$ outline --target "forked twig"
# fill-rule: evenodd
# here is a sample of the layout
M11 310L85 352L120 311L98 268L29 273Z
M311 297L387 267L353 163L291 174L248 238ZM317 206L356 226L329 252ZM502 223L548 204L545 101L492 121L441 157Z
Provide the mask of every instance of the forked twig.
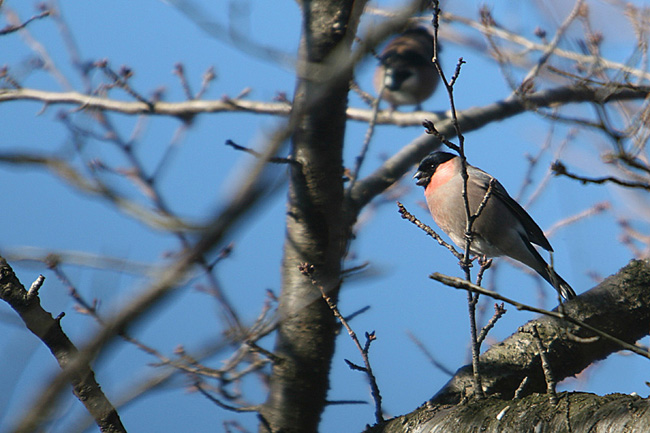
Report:
M312 284L319 289L321 296L335 316L345 328L359 351L364 362L364 367L359 366L348 360L345 361L349 367L355 370L361 371L365 373L370 383L372 397L375 404L375 417L377 424L384 421L381 404L382 399L377 382L371 367L368 355L371 342L376 339L375 332L366 333L366 343L362 346L357 336L339 310L337 306L322 286L315 279L313 275L315 270L313 265L306 263L302 263L299 268L304 275L310 278Z
M548 356L547 349L542 341L536 325L532 325L532 335L536 345L541 361L541 363L547 386L547 392L549 396L550 403L555 406L558 402L558 397L556 391L556 384Z
M416 217L406 210L405 206L401 202L397 202L399 212L403 219L405 219L411 222L437 241L441 245L448 249L458 260L462 260L463 256L461 253L456 250L454 246L450 244L445 241L430 227L420 221Z

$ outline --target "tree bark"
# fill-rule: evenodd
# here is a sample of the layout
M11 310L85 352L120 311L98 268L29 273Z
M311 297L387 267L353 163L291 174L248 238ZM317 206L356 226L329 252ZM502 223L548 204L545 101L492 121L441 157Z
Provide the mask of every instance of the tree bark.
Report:
M346 123L347 100L352 69L340 71L331 55L335 50L338 57L349 52L363 2L346 1L316 1L303 3L303 29L299 57L301 61L290 123L293 129L291 157L295 163L290 164L290 181L286 225L287 229L282 267L283 279L279 307L280 320L274 353L277 357L273 367L269 396L261 411L260 431L309 433L317 431L329 386L329 374L337 326L334 315L322 298L319 287L323 288L332 299L336 301L341 279L341 263L346 249L349 230L343 212L343 145ZM299 267L304 264L313 266L313 275L303 275Z

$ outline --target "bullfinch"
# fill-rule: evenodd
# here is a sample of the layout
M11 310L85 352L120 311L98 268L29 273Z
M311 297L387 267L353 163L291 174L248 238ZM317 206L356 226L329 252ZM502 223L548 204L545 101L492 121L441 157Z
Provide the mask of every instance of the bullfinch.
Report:
M438 84L439 76L432 59L434 52L433 39L428 30L422 27L414 27L407 30L392 40L384 49L379 57L380 63L375 72L373 83L377 93L382 92L380 97L388 102L392 108L402 105L416 105L418 110L422 102L431 96Z
M545 261L531 243L536 244L548 251L554 251L541 229L524 209L509 195L504 187L495 179L492 189L492 193L482 211L473 224L470 251L474 254L489 257L507 256L526 265L534 270L557 290L563 298L569 300L576 296L574 290ZM462 163L460 157L446 152L433 152L422 160L414 176L417 184L425 188L425 197L432 216L436 223L451 239L455 244L464 249L466 244L465 232L467 219L465 205L462 195L463 185L462 172ZM468 181L467 190L470 212L474 214L484 198L490 182L493 177L480 169L467 164Z

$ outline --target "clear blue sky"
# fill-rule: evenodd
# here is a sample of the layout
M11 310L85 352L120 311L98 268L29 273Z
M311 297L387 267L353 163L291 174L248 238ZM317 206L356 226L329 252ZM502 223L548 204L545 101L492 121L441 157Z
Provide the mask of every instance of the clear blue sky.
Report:
M369 304L370 310L351 323L359 335L375 330L379 339L372 344L371 358L388 414L397 415L411 411L432 396L449 378L431 366L406 335L411 331L452 371L468 361L468 331L465 293L441 286L426 277L434 271L460 276L455 259L412 225L399 218L393 197L375 202L362 216L349 267L370 261L372 276L347 282L342 291L340 309L347 315ZM204 70L213 65L218 75L205 98L233 97L250 86L249 99L269 101L280 91L292 96L295 74L288 68L255 57L210 36L168 3L152 0L117 4L113 1L61 1L64 19L69 24L84 60L108 59L115 70L126 64L134 71L132 86L146 96L163 86L166 101L184 100L182 89L172 70L181 61L194 91L198 90ZM108 255L150 264L162 264L165 253L180 248L174 238L121 215L105 203L78 192L55 177L39 170L0 166L5 207L0 216L0 254L11 257L51 251L74 251ZM648 196L625 194L615 187L583 186L565 179L553 178L529 210L544 230L602 201L610 201L616 209L561 229L551 237L557 269L579 293L593 286L591 271L605 277L623 267L633 255L619 243L617 218L625 215L647 231ZM226 139L255 148L278 121L270 117L239 114L202 115L176 145L172 158L158 181L172 209L195 222L202 222L223 202L245 174L247 157L223 145ZM279 266L284 232L284 191L278 192L233 235L234 253L218 267L217 277L246 322L255 320L268 289L280 292ZM469 161L498 177L513 196L517 194L527 169L526 154L536 154L540 145L549 139L551 148L533 173L533 183L521 200L524 204L540 182L571 129L560 124L550 133L549 123L529 113L466 135ZM22 328L17 316L4 304L0 307L0 432L12 425L57 367L49 352ZM129 431L223 431L222 422L233 419L255 432L256 417L225 412L199 395L184 391L185 379L180 380L119 412ZM190 285L135 330L139 338L168 355L180 344L191 350L219 338L220 327L213 300ZM33 102L0 103L1 152L70 153L70 135L56 114L70 107L45 107ZM205 19L228 24L230 5L239 5L234 21L256 41L295 55L299 33L299 11L295 2L198 2L209 14ZM442 57L450 74L459 56L466 60L456 95L458 108L485 105L510 94L501 72L483 52L447 42ZM563 389L648 394L644 375L648 362L638 357L615 355L565 384ZM101 313L110 314L147 284L147 278L66 265L67 274L86 297L102 299ZM80 345L97 329L92 320L76 312L64 286L41 263L11 262L25 286L42 273L47 277L42 293L44 307L55 315L64 310L63 328ZM100 383L111 399L116 399L136 382L156 373L155 360L125 343L116 343L113 351L96 366ZM547 1L538 9L528 2L487 2L498 22L531 38L536 25L546 28L550 36L570 8L561 1ZM551 288L501 259L487 280L507 296L551 308L555 298ZM28 66L35 55L18 33L2 37L0 58L27 88L65 90L51 76ZM346 333L340 335L333 367L330 400L371 400L364 376L348 369L343 360L361 361ZM137 151L149 171L155 169L180 124L175 118L146 119ZM608 146L601 135L581 130L562 152L562 159L588 176L604 170L595 154ZM592 1L595 24L605 32L604 52L619 62L631 54L632 33L601 4ZM30 24L28 29L76 89L81 89L54 21L47 19ZM422 133L422 129L379 126L362 174L367 174L385 158ZM374 422L372 405L328 407L321 431L360 431ZM502 340L535 315L510 309L491 334L491 342ZM407 175L400 200L424 222L432 223L422 206L422 193ZM118 165L127 163L106 142L88 141L82 154ZM346 164L351 167L365 135L365 125L351 122L347 130ZM62 406L62 419L51 430L63 433L83 412L82 406L70 398ZM480 2L449 2L449 11L474 19ZM35 13L33 2L5 0L3 8L12 8L23 20ZM375 61L370 58L358 68L357 81L369 92ZM138 119L111 114L120 132L128 138ZM253 380L245 382L244 394L253 403L263 402L264 395ZM447 110L446 96L438 93L423 105L426 110ZM581 27L573 26L561 46L576 50ZM118 182L125 192L145 203L132 186ZM92 122L77 114L75 119L91 128ZM575 108L575 115L589 115L590 109ZM207 362L218 368L223 355ZM352 95L351 106L362 106L362 101ZM466 32L465 27L453 26L453 32ZM486 300L488 319L493 302ZM128 100L119 90L111 95ZM272 349L271 338L261 343Z

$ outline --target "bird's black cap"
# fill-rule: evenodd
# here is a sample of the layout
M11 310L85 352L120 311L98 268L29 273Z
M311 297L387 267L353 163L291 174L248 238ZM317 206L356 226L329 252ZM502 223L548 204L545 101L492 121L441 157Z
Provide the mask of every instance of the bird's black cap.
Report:
M430 181L438 166L456 157L456 155L446 152L437 151L431 153L424 158L420 163L414 177L417 181L416 184L426 188Z

